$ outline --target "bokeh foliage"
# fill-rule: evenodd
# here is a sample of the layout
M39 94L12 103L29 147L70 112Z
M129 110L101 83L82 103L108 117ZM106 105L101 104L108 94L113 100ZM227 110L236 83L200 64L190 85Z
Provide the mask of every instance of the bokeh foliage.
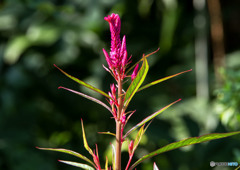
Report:
M114 121L105 109L85 99L57 88L62 85L100 97L79 86L61 74L52 64L56 64L69 73L105 91L109 91L109 85L112 81L111 77L102 67L102 63L106 64L102 52L102 48L108 49L110 45L110 35L108 25L102 18L112 12L118 13L122 20L122 34L126 35L128 52L135 62L143 55L155 51L160 45L160 51L149 59L150 70L146 81L150 82L159 78L192 68L194 71L194 42L195 32L193 21L195 12L191 2L187 1L147 0L108 0L27 0L23 1L7 0L0 2L0 169L9 170L37 170L78 169L57 162L57 159L75 160L74 158L55 153L40 151L34 147L55 147L72 149L87 155L83 148L80 118L84 120L86 133L90 147L98 143L100 154L107 155L106 148L110 148L111 137L96 134L100 131L109 131L114 132ZM235 52L235 57L230 57L226 62L236 64L223 73L226 81L222 88L213 93L209 102L195 99L195 77L194 72L185 74L139 93L134 98L129 109L138 109L128 125L135 124L151 113L179 98L183 98L183 102L177 104L153 121L136 152L136 158L159 147L183 138L213 132L225 132L229 130L239 130L239 71L238 67L239 53L236 53L239 48L236 43L240 34L238 22L240 14L237 8L240 2L234 1L228 2L224 1L223 18L226 33L226 53ZM209 161L240 161L239 137L233 137L168 152L143 163L139 169L152 169L154 160L160 169L210 169ZM232 117L228 117L229 113L224 112L218 108L231 108ZM210 47L209 54L209 69L213 68ZM213 72L210 72L210 84L214 84ZM128 157L126 149L123 154L123 160ZM215 91L214 85L210 88ZM209 48L211 43L209 38Z

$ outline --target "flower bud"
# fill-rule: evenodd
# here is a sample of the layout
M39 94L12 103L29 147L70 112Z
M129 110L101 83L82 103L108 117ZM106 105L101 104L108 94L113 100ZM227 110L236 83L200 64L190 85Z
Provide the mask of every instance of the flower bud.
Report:
M126 121L126 115L124 114L121 118L120 120L123 125L125 125Z
M139 63L138 65L137 63L136 67L135 67L133 72L131 76L131 77L132 82L135 78L138 72Z
M133 147L134 143L132 139L131 142L129 144L128 149L129 155L132 155Z

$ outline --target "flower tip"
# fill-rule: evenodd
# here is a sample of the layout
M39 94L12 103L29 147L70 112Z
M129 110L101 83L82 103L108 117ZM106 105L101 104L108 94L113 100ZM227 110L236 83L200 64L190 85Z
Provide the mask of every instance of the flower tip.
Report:
M34 147L37 149L39 149L39 147L37 146Z
M64 87L60 86L57 88L60 89Z
M176 101L181 101L182 99L181 98Z

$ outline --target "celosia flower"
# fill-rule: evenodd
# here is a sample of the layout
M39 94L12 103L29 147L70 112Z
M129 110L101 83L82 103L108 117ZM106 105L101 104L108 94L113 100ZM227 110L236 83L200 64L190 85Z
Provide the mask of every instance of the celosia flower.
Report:
M120 36L121 21L119 15L114 13L109 16L104 18L105 20L109 22L111 35L111 43L110 56L104 48L103 51L104 54L109 67L113 74L116 80L125 78L125 71L126 67L129 62L129 60L127 57L126 43L126 39L124 35L121 43Z

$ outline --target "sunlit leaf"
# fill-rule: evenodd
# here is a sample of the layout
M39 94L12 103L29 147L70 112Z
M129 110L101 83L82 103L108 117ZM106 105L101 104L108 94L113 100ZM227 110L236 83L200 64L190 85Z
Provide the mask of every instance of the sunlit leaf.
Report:
M128 135L139 127L151 120L157 116L171 106L181 100L182 99L179 99L175 101L161 109L149 116L144 119L136 125L129 130L124 136L123 138L125 139Z
M94 170L96 169L88 165L80 163L69 161L60 160L58 161L69 165L71 165L77 167L82 168L86 170Z
M138 73L136 77L132 82L126 92L124 102L124 106L127 107L130 101L139 88L143 82L147 74L149 68L148 63L146 58L144 58L142 66Z
M164 81L177 76L184 73L191 71L193 70L191 69L189 70L187 70L173 75L165 77L166 78L162 78L158 80L152 82L148 84L143 86L144 87L139 88L138 91L140 91L149 87L157 84Z
M99 134L103 134L108 135L117 136L113 133L109 132L98 132Z
M67 153L67 154L75 156L88 162L93 165L95 165L93 162L86 157L81 154L74 151L60 148L40 148L36 147L39 149L44 150L54 151L58 152Z
M105 170L108 170L108 158L106 157Z
M94 155L93 152L89 146L87 142L86 136L85 133L83 124L83 120L81 120L82 128L83 137L84 145L85 149L93 156Z
M86 83L72 76L65 72L54 64L54 66L58 69L64 74L71 79L80 84L96 92L101 94L110 99L112 99L109 95L97 88L93 87L93 86Z
M176 142L169 144L155 151L150 153L150 154L144 156L137 161L131 166L129 170L131 170L137 166L137 165L145 160L162 153L172 150L182 147L186 146L200 143L212 140L223 138L235 135L240 134L240 131L236 131L238 132L221 133L217 133L209 134L197 137L193 137L189 138Z
M145 131L144 128L144 124L139 130L136 137L134 141L133 149L132 153L134 153L141 140L142 137Z
M70 89L60 86L59 89L62 88L60 89L64 89L79 95L92 101L97 103L101 105L111 112L112 114L112 109L111 111L110 106L109 108L106 104L95 98L87 95L83 93Z

